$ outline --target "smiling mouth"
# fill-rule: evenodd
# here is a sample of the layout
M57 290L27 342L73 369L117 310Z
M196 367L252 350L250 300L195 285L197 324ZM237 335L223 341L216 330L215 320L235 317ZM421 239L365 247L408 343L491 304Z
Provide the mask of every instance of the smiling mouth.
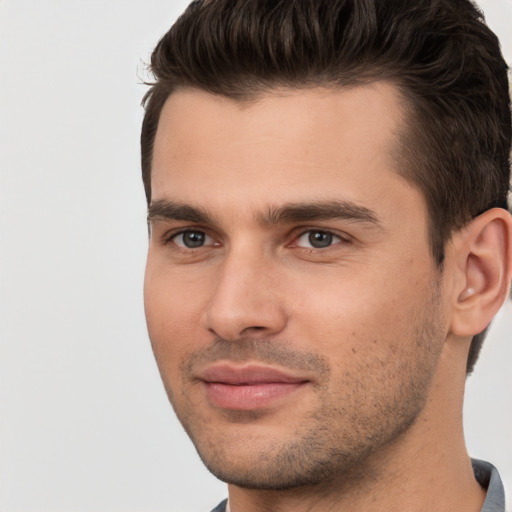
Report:
M218 364L209 367L200 373L199 379L203 384L208 399L212 405L222 409L239 410L252 410L266 408L276 405L308 384L309 380L303 377L295 376L273 368L255 365L235 366L224 364Z

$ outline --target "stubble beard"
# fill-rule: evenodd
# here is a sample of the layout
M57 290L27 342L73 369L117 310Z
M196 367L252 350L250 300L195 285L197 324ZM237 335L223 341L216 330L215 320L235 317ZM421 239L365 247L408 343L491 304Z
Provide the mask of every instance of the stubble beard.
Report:
M423 320L414 328L415 343L407 342L404 347L400 340L390 346L389 354L380 360L362 361L343 376L338 383L332 383L332 372L327 360L313 353L299 353L269 340L246 339L235 342L217 340L213 346L197 354L196 360L212 360L223 357L242 361L250 355L263 362L279 363L291 367L313 368L323 376L316 387L320 405L312 412L304 416L285 439L266 439L259 451L253 450L251 439L244 436L244 424L258 421L260 413L250 411L235 411L227 415L230 423L239 425L237 434L230 428L223 432L217 427L208 424L191 402L178 406L169 389L168 394L177 415L195 446L204 464L220 480L242 488L275 491L303 488L336 486L341 491L344 486L353 486L362 481L377 478L376 462L381 454L400 440L415 422L425 405L441 347L443 334L438 326L439 314L438 294L434 293L432 298L421 313ZM181 369L185 377L193 362L189 360ZM343 390L343 397L334 390ZM182 394L186 394L186 387L182 387Z
M316 412L305 418L286 441L269 439L260 453L251 452L250 462L239 452L224 449L235 440L229 435L216 437L212 444L207 432L198 432L193 428L185 427L203 462L212 474L226 483L249 489L283 491L289 489L320 487L330 488L335 483L339 491L345 486L353 487L358 481L376 479L378 475L374 463L377 456L403 436L414 423L425 404L425 395L419 388L400 403L383 403L369 414L359 412L368 404L362 404L354 410L349 406L336 407L324 405ZM238 423L251 421L249 413L238 415ZM249 451L251 443L247 438L245 445ZM238 445L244 447L244 441L240 438Z

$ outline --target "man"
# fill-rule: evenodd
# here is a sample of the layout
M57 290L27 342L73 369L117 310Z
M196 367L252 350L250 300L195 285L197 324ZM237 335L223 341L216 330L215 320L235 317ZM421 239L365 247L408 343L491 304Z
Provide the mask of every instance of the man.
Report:
M473 370L486 328L507 296L512 275L512 220L507 208L511 127L506 68L496 39L469 0L207 0L194 2L157 45L150 62L156 80L148 93L141 140L143 177L149 206L150 241L145 284L146 317L153 348L168 397L208 469L228 485L230 499L215 511L493 511L504 510L503 488L496 470L488 463L469 460L461 427L465 375Z

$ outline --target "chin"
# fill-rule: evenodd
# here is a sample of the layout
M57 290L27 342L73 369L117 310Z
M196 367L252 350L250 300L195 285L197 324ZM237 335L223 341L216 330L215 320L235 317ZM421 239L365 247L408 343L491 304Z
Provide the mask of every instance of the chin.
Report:
M340 441L342 435L333 440L330 436L324 437L321 434L322 429L312 429L292 436L292 442L269 437L251 437L247 427L237 435L230 434L217 436L208 435L208 439L192 439L203 462L210 472L220 480L228 484L247 489L283 491L289 489L313 487L328 487L334 484L339 487L345 483L352 486L358 481L366 480L376 473L373 456L395 440L414 422L414 417L408 422L403 422L397 430L368 438L350 439L345 447Z

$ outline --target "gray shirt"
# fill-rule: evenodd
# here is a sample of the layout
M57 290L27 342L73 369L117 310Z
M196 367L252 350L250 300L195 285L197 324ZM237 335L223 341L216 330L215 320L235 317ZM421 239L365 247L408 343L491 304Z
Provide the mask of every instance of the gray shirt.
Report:
M505 512L505 501L504 488L501 479L497 470L494 466L487 462L474 459L472 461L475 477L482 487L487 490L487 494L481 512Z
M475 477L482 487L487 490L487 494L481 512L505 512L505 503L504 488L501 479L497 470L494 466L487 462L479 460L473 459L472 462ZM225 512L226 508L227 500L226 499L210 512Z

